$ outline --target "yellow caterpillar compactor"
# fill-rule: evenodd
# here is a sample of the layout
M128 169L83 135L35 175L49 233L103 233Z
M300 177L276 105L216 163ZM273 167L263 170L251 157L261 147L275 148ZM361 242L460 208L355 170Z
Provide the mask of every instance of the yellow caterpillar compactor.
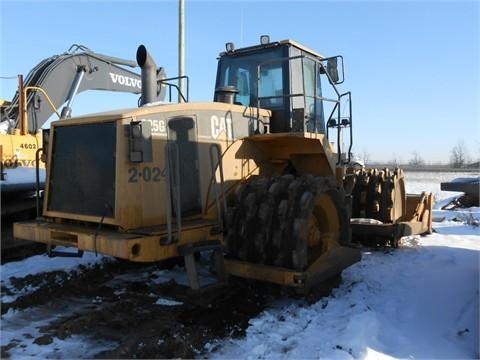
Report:
M260 45L237 49L229 42L219 57L214 102L154 103L158 88L155 63L143 45L137 49L137 61L142 70L142 95L140 108L112 111L52 123L48 141L47 176L43 215L34 221L14 224L14 237L47 244L52 255L58 245L77 248L78 252L91 251L137 262L151 262L183 256L191 287L198 288L194 254L211 249L220 276L229 275L260 280L294 288L299 293L308 293L314 285L335 276L347 267L360 260L360 250L352 245L352 236L372 241L383 241L395 246L400 236L429 232L431 228L431 194L406 196L402 172L356 169L349 165L352 137L351 92L340 93L337 87L343 80L343 60L341 56L325 57L291 40L272 42L264 35Z

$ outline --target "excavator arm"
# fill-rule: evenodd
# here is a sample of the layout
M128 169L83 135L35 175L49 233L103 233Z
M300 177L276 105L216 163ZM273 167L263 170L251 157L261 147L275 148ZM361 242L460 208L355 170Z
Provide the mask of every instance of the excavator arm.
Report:
M37 132L56 110L66 103L62 111L61 118L69 117L71 110L71 103L78 93L88 90L102 90L141 94L141 75L129 70L128 67L133 68L138 66L136 62L96 53L84 46L72 45L68 51L60 55L56 55L43 60L32 69L25 79L23 86L26 92L26 102L28 125L28 132L33 133ZM10 120L10 130L19 126L20 112L18 91L2 115L2 121ZM157 69L157 74L164 76L163 68ZM55 109L49 104L50 100ZM44 90L39 92L38 88Z

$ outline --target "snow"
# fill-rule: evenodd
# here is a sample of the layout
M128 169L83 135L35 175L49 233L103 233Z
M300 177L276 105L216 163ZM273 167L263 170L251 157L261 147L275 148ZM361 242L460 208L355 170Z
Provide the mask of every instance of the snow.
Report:
M75 270L81 265L89 267L100 261L109 261L109 257L100 256L96 257L94 253L90 253L86 252L81 258L57 257L53 257L51 258L46 255L37 255L25 260L18 262L11 262L1 265L0 273L2 286L10 288L10 281L14 278L22 278L26 276L43 272L62 270L67 272ZM9 303L14 301L19 296L35 291L37 287L28 286L19 291L14 289L10 289L15 295L11 295L1 294L1 303ZM64 249L57 248L59 251Z
M388 359L419 358L452 359L479 358L479 300L480 208L476 207L459 211L441 211L441 205L459 193L440 191L440 183L464 175L457 173L406 173L407 192L415 193L425 190L433 192L436 200L434 216L445 220L433 223L435 233L425 236L414 236L403 238L399 249L377 251L363 249L362 260L344 271L342 284L328 296L311 305L303 300L279 299L250 321L244 337L225 339L207 343L203 349L210 359L307 359L316 358L339 359ZM9 311L1 317L1 345L5 346L12 341L22 344L12 349L12 357L68 358L88 358L110 345L102 343L94 344L78 336L58 339L47 345L35 345L31 339L40 336L38 329L55 315L55 307L45 307L44 311L23 310ZM23 277L28 274L59 269L73 272L79 265L88 266L109 259L85 253L83 258L50 258L39 256L1 266L1 287L12 290L9 285L11 277ZM157 282L164 282L173 278L182 284L186 281L185 274L178 268L158 271ZM181 304L169 299L157 299L157 305L174 306ZM12 296L1 293L2 304L12 301ZM69 307L68 303L56 302L54 306Z
M81 258L75 257L49 257L45 255L37 255L29 258L29 259L18 262L11 262L1 265L2 284L6 281L8 282L11 277L24 277L28 275L35 274L42 272L49 271L63 270L68 272L77 268L81 265L88 267L96 263L107 259L107 257L97 256L93 253L85 252ZM57 246L56 250L61 251L68 251ZM27 266L21 266L27 264Z
M184 303L173 300L161 298L162 299L158 299L155 304L159 305L170 306L174 306L181 305Z
M345 358L473 358L478 356L478 306L480 234L477 229L455 223L447 223L438 227L439 232L423 238L412 237L405 239L401 250L384 252L380 251L364 251L361 261L343 272L343 284L329 296L309 306L302 302L281 301L251 321L245 338L228 340L213 353L211 358L282 359Z
M449 182L459 177L466 178L471 178L479 175L471 172L432 172L410 171L405 171L405 184L407 193L418 194L422 193L424 191L431 192L437 201L460 194L459 192L442 191L440 185L443 182Z
M29 167L18 167L13 169L4 169L5 176L5 180L0 181L0 187L2 190L2 192L10 192L28 190L36 190L36 169ZM39 183L41 188L43 188L45 184L46 173L45 169L39 169Z
M44 305L42 311L38 311L38 309L28 309L21 311L14 311L10 310L2 316L1 346L14 342L21 345L21 349L12 353L12 358L26 358L26 357L43 359L52 358L91 358L100 351L109 349L113 345L100 341L94 343L85 341L81 336L75 335L62 340L58 338L51 338L52 342L47 345L38 345L33 340L42 336L40 329L56 318L60 307L67 305L56 302L49 307Z

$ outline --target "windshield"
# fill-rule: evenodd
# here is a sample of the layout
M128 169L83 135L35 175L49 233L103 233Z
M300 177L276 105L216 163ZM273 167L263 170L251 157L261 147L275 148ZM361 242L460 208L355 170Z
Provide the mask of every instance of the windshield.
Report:
M287 56L285 47L275 47L277 48L267 49L261 52L243 54L231 56L225 56L220 59L218 71L216 88L223 86L234 86L238 91L236 98L236 102L246 106L257 106L258 96L262 98L262 106L269 108L283 106L283 95L289 91L284 92L285 81L283 67L285 62L269 62L273 59L278 59ZM260 89L257 89L257 68L259 64L263 64L260 69Z
M325 111L331 112L337 102L336 90L332 87L323 92L321 79L325 72L321 67L319 59L297 47L281 45L269 48L263 48L259 47L225 54L219 59L216 88L235 87L235 97L233 101L237 104L249 107L258 107L271 110L270 132L300 132L325 133Z

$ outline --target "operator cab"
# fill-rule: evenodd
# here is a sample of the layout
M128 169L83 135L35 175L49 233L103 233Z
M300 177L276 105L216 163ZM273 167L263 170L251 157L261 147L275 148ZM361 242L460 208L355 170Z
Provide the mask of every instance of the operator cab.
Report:
M243 106L263 108L271 110L272 114L269 132L273 133L286 132L300 132L325 133L326 129L325 113L329 110L328 101L333 114L335 108L335 104L340 103L340 96L334 85L343 82L343 60L342 65L342 81L338 81L337 60L342 57L325 58L319 54L291 40L285 40L277 42L270 42L268 36L262 36L260 45L243 48L235 49L233 43L227 43L225 52L220 53L218 66L214 101L235 103ZM322 93L322 84L326 87L334 88L332 100ZM326 119L331 121L331 115Z

